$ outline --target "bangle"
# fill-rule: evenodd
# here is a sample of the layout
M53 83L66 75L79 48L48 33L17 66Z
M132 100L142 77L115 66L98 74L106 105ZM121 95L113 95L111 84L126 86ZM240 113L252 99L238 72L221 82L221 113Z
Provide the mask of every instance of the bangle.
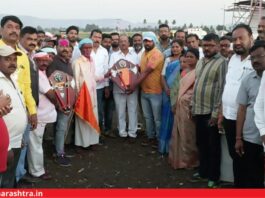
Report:
M242 140L242 137L236 137L236 140Z

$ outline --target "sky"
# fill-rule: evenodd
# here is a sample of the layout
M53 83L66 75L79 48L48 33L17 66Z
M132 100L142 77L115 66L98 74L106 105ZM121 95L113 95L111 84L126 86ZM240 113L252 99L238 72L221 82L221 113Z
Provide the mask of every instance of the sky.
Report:
M0 5L0 14L27 15L42 18L67 19L99 19L106 18L127 20L131 22L140 23L145 19L149 22L158 23L156 22L160 19L163 23L166 19L171 22L174 18L178 24L193 23L194 25L223 24L224 13L223 9L235 2L235 0L159 0L1 0ZM227 13L225 16L225 24L230 24L232 21L231 14Z

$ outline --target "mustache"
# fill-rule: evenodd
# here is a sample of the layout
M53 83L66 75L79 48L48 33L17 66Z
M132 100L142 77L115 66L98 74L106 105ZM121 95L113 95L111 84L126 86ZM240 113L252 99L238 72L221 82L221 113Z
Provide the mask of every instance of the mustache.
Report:
M10 36L13 35L17 36L19 35L15 32L13 32L9 34Z
M242 48L243 46L239 44L237 45L232 45L237 48L240 47Z
M48 67L50 65L46 64L43 64L40 66L44 67Z
M33 44L28 45L31 47L37 47L35 46L37 45Z
M17 68L17 65L13 64L8 67L9 68Z
M256 31L259 33L263 33L265 31L260 30Z

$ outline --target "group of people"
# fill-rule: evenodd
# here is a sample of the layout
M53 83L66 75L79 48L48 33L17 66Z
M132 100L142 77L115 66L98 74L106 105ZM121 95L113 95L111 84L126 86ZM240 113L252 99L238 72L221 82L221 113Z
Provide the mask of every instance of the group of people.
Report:
M56 39L51 35L30 26L25 27L18 17L9 15L1 18L0 66L0 186L12 188L28 173L35 179L52 179L44 167L43 137L47 124L54 123L54 135L55 161L62 166L71 166L71 162L64 150L65 140L74 116L74 137L72 141L80 153L83 148L92 148L99 143L100 137L105 136L114 137L113 115L116 111L118 136L132 143L136 141L138 127L140 123L144 126L146 136L141 145L156 148L161 155L168 155L169 164L175 169L191 169L198 168L191 181L208 181L208 188L218 187L220 176L221 152L221 136L225 134L229 153L233 162L234 185L238 188L262 188L264 184L264 152L262 144L265 140L264 92L265 80L262 76L265 65L265 17L261 18L258 29L259 37L254 41L251 28L245 24L239 24L228 34L220 38L215 33L209 33L200 40L196 34L187 34L182 30L178 30L172 39L170 35L170 27L166 24L160 24L158 36L152 32L137 33L132 36L132 46L128 35L116 33L104 34L98 29L91 31L90 38L79 39L79 27L71 26L66 29L66 36ZM127 62L130 66L127 71L135 77L128 81L129 76L123 79L123 70L116 67L120 60L122 67ZM59 91L58 84L53 84L53 80L63 82L63 93ZM74 105L64 104L73 97ZM114 81L118 75L121 85ZM54 75L58 71L62 72L62 76ZM120 88L129 82L125 89ZM73 96L69 93L73 89Z

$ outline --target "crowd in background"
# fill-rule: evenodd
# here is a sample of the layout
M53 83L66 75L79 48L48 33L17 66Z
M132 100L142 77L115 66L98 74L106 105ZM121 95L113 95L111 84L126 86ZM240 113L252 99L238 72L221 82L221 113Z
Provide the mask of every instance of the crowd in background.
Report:
M48 124L53 123L54 141L54 159L57 164L64 167L71 167L70 153L65 152L65 137L70 138L69 142L74 145L76 153L83 154L84 149L92 149L100 143L102 137L121 138L134 145L140 128L145 132L145 138L141 145L155 149L162 155L168 157L168 161L174 169L194 169L198 171L191 177L191 182L206 181L209 188L219 187L222 160L232 160L232 166L224 169L230 170L235 188L264 188L264 159L265 127L264 93L265 79L262 75L265 65L265 17L261 18L258 28L258 38L253 38L251 28L245 24L238 24L231 32L221 37L213 33L209 33L200 40L196 34L188 34L182 30L177 30L173 37L170 36L170 27L166 24L160 24L157 36L154 32L135 33L132 37L114 32L110 34L103 33L98 29L91 31L89 38L79 38L79 28L73 25L68 27L64 36L56 36L29 26L24 27L20 19L15 16L6 16L1 19L0 65L0 186L4 188L16 187L17 183L24 178L47 180L53 178L44 168L43 136ZM57 80L56 71L60 71L66 78L63 87L63 94L58 92L57 85L53 84L51 79ZM123 70L116 65L124 67L128 62L131 66L126 70L131 76L123 78ZM67 96L75 98L74 104L64 104ZM229 150L229 156L221 157L224 149ZM120 84L116 82L114 78L119 78ZM121 89L127 81L126 89ZM220 143L225 136L225 144ZM69 128L74 128L71 134Z

